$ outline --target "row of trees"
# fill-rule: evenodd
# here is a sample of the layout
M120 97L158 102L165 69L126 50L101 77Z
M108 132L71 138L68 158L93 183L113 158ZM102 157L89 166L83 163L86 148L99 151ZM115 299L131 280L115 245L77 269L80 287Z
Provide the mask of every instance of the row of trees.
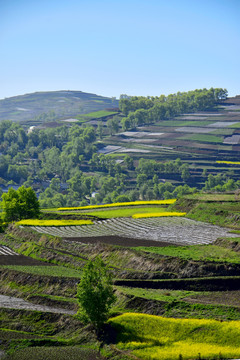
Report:
M129 130L141 125L153 123L162 120L166 120L179 115L192 112L210 110L214 108L221 100L226 99L228 93L226 89L218 88L213 88L209 89L199 89L187 92L180 92L166 96L162 95L159 97L139 97L135 96L127 99L120 99L119 108L126 117L121 120L123 130Z

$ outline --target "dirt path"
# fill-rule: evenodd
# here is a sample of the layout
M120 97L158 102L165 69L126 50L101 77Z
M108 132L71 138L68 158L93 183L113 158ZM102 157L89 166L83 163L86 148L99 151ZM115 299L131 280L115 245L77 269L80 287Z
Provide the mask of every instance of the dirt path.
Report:
M62 314L75 315L76 313L75 311L58 308L54 308L47 306L33 304L20 298L13 297L4 295L0 295L0 308L10 308L19 309L30 310L46 312L57 313Z

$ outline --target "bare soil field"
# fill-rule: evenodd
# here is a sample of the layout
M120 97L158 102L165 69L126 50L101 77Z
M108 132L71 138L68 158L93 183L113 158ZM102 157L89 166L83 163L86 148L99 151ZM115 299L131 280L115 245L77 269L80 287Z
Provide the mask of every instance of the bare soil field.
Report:
M32 258L22 255L0 255L0 265L13 265L38 266L43 266L47 265L47 266L51 265L53 266L55 265L51 264L41 261L36 260Z
M128 247L137 247L142 246L147 247L151 246L160 247L170 246L172 245L176 246L176 244L169 242L154 241L141 239L135 239L126 237L114 236L98 236L94 237L77 237L76 238L72 237L68 238L68 237L63 238L64 240L83 243L88 244L93 244L102 243L110 245L114 245Z

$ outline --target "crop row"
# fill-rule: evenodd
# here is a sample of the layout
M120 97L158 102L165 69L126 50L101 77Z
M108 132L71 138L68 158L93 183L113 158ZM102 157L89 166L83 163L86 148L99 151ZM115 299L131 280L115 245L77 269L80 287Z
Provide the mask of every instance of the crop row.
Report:
M31 228L41 233L46 233L51 235L69 238L74 237L83 238L83 242L85 237L112 236L110 235L140 239L170 242L176 244L186 245L199 244L210 244L219 237L228 236L228 230L217 226L196 221L185 218L178 218L172 217L170 218L149 218L141 219L125 218L109 219L100 221L96 221L93 225L79 226L47 227L36 226Z
M59 220L48 220L30 219L25 219L18 222L17 225L30 226L44 226L49 227L70 226L75 226L90 225L94 223L90 220L63 220L65 219Z
M227 164L240 165L240 162L234 161L216 161L216 163L223 164Z
M7 247L3 245L1 245L0 248L0 255L20 255L18 254Z
M99 205L93 205L77 207L71 207L59 208L56 210L60 211L79 210L85 210L103 208L115 207L124 206L130 206L149 205L168 205L172 204L177 200L175 199L168 199L166 200L157 200L143 201L127 202L115 203Z
M181 217L186 215L186 212L159 212L155 213L143 213L135 214L131 217L135 218L133 219L144 218L163 217L170 217L174 216Z

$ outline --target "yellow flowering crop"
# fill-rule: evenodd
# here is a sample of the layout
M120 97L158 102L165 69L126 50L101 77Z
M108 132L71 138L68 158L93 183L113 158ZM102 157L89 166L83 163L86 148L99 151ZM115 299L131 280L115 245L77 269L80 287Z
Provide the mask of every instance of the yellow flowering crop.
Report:
M73 226L90 225L94 223L90 220L46 220L30 219L26 219L18 222L17 221L17 225L32 226L49 226L53 227L66 226Z
M240 165L240 162L234 161L216 161L216 163L222 164L220 163L224 164L227 164Z
M166 318L159 316L135 313L126 313L109 320L110 324L118 329L118 340L117 347L124 350L129 350L138 357L145 360L175 360L179 359L180 354L183 359L210 358L217 358L221 352L222 357L231 359L240 357L240 321L220 322L215 320L203 319L180 319Z
M162 217L179 216L185 216L186 214L186 212L159 212L155 213L144 213L136 214L132 215L132 218L138 219L139 218L147 218L158 217Z
M79 210L88 210L102 208L116 207L125 206L129 206L148 205L168 205L172 204L176 202L176 199L168 199L166 200L157 200L143 201L127 202L115 203L99 205L94 205L75 207L71 207L59 208L56 210L60 211Z

